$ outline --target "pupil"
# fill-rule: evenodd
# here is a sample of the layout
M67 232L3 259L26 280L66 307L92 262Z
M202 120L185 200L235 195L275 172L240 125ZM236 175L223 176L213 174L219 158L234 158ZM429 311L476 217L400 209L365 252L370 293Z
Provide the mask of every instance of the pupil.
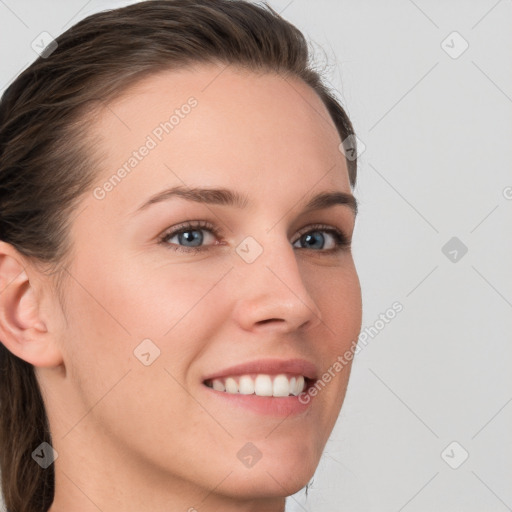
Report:
M195 245L201 245L202 239L202 235L201 231L197 230L190 230L192 231L187 231L180 234L181 237L185 238L187 242L191 242L198 241L199 243ZM198 236L192 235L190 234L195 234Z
M306 234L304 239L305 243L310 243L312 240L314 244L314 240L315 236L314 236L310 234ZM317 242L319 239L320 243L320 249L323 245L323 238L324 238L322 234L318 232L316 232L316 236Z

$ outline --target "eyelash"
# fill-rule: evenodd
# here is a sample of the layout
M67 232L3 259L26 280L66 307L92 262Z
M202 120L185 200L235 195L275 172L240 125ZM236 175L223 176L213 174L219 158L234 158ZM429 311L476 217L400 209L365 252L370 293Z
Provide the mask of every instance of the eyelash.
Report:
M186 247L175 244L169 244L168 240L173 237L188 231L197 230L207 230L217 237L221 237L221 232L213 225L208 222L202 221L190 221L173 228L163 233L158 239L158 243L172 250L185 253L198 253L209 249L212 246ZM304 235L317 231L323 231L332 235L334 239L336 247L328 250L318 249L298 248L298 249L331 254L350 248L351 240L341 231L336 228L320 224L316 224L308 227L308 231L304 231L294 243L296 243Z

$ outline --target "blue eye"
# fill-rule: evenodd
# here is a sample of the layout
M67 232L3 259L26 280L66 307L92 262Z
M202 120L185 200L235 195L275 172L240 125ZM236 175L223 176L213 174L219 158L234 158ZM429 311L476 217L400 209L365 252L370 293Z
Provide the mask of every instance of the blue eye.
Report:
M331 251L341 247L346 247L350 244L344 234L337 230L333 229L315 229L304 234L296 241L306 244L306 247L301 247L304 249L322 249L325 251ZM328 240L330 236L334 241L334 246L330 249L325 249L326 239ZM327 237L321 233L328 233L329 237Z
M178 237L180 244L184 244L188 247L196 247L202 245L203 239L204 241L203 229L187 229L187 231L183 231L174 235L172 238L175 236ZM193 244L190 246L186 244Z
M197 252L208 249L210 247L201 245L205 239L203 232L208 232L216 236L221 235L209 222L198 221L196 222L188 222L176 228L173 228L170 232L166 232L160 239L160 243L167 245L168 247L177 251L186 252ZM178 244L173 243L169 243L170 239L177 237Z
M165 232L159 239L159 243L173 250L186 253L195 253L209 249L211 245L220 245L217 243L202 245L208 239L202 233L207 232L214 240L220 236L220 232L210 223L201 221L191 221L174 228L170 231ZM308 226L308 230L301 235L294 243L294 247L303 250L312 250L318 252L331 253L350 248L351 243L350 239L341 231L332 227L320 225L313 226ZM305 247L297 247L295 243L300 243L305 245ZM329 245L330 243L331 247L325 249L325 245ZM173 238L177 238L175 242L170 242Z

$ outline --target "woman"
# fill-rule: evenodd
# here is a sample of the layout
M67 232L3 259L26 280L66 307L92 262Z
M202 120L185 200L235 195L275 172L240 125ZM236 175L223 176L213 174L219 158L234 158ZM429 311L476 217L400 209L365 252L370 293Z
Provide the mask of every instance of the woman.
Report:
M350 119L310 65L305 37L271 9L238 0L170 0L145 2L87 17L48 45L45 52L5 91L0 107L0 368L0 457L5 504L10 512L47 511L284 511L285 498L301 489L311 478L343 404L351 363L335 365L341 354L352 351L361 326L361 294L350 246L356 216L354 137Z

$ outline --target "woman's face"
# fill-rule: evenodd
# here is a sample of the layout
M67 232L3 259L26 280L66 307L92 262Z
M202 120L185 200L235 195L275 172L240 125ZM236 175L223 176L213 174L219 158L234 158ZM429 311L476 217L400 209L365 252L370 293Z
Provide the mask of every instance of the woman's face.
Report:
M270 74L258 74L210 65L152 76L108 105L90 127L102 140L95 150L104 154L94 189L85 195L72 226L73 257L65 287L65 320L58 335L65 373L37 368L45 395L56 452L57 490L71 484L58 473L63 470L100 507L114 496L130 502L160 503L155 496L183 497L183 505L206 509L221 495L242 498L287 496L303 487L311 479L343 403L351 364L334 373L331 368L357 338L361 323L360 287L350 248L338 242L336 230L350 241L354 228L355 212L343 198L351 195L346 161L339 149L340 138L320 98L303 82ZM334 375L307 404L292 394L302 376L318 380L330 368ZM339 192L337 202L309 204L316 195ZM233 393L239 385L247 394L255 384L258 395L285 394L281 397ZM199 193L198 189L221 189L225 192ZM182 194L162 193L178 186Z

